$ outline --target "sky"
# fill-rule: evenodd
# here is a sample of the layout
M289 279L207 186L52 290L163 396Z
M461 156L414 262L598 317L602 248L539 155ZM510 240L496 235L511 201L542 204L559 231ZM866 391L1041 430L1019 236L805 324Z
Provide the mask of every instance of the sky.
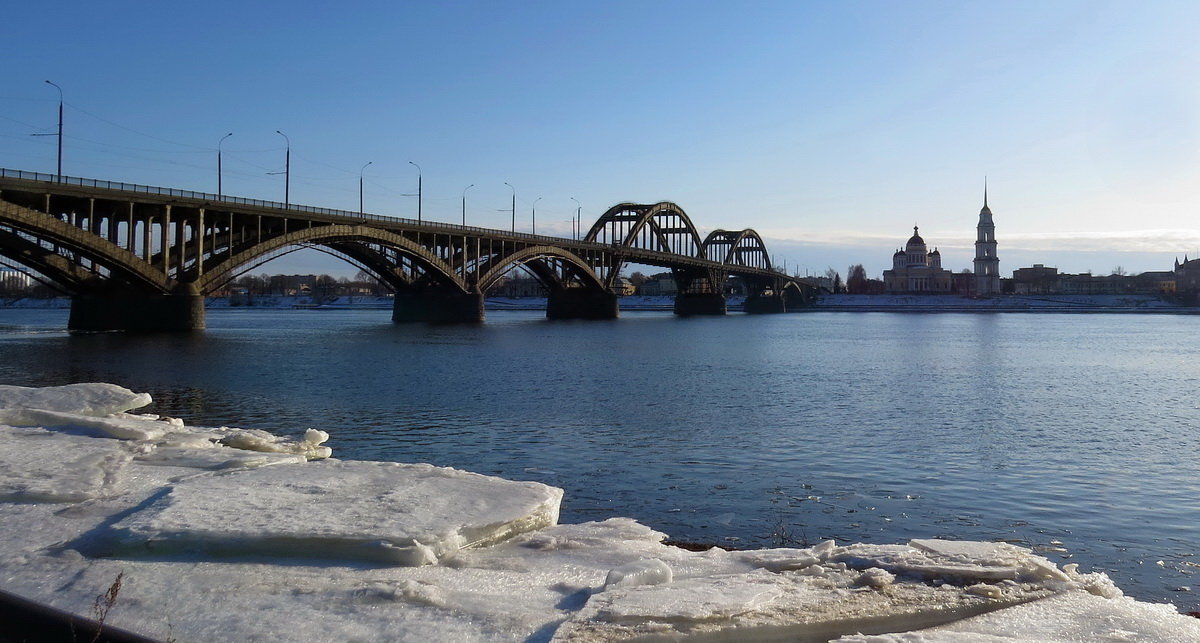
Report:
M951 270L969 269L986 176L1003 274L1038 262L1069 272L1169 270L1175 257L1200 256L1200 224L1192 214L1200 186L1200 2L772 2L644 1L253 3L28 2L9 11L0 28L8 63L0 96L0 168L54 172L59 90L65 102L63 171L65 175L216 192L219 145L224 194L283 201L285 149L291 141L290 202L357 211L361 176L364 209L377 214L416 217L419 166L424 219L461 223L465 193L467 224L508 229L515 190L518 230L529 231L536 202L537 232L568 235L577 200L586 226L616 202L676 201L700 230L755 228L787 271L815 274L861 262L877 278L916 226ZM354 268L312 250L265 264L259 271L353 274Z

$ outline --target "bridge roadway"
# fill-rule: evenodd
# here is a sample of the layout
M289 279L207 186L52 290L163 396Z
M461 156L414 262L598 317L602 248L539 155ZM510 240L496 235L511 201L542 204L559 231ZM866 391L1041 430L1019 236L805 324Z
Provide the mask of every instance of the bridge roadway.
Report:
M725 288L730 277L739 277L748 290L746 310L753 313L784 312L809 305L813 294L810 287L775 270L759 235L752 230L716 230L702 239L686 213L676 203L617 204L604 213L580 240L402 218L0 168L0 260L71 296L70 330L195 330L204 328L204 297L225 291L233 280L267 261L301 248L313 248L341 258L377 278L395 292L394 321L475 322L483 320L483 295L516 266L523 266L546 287L549 318L605 319L619 316L614 284L624 264L635 263L671 269L677 287L676 314L725 314Z

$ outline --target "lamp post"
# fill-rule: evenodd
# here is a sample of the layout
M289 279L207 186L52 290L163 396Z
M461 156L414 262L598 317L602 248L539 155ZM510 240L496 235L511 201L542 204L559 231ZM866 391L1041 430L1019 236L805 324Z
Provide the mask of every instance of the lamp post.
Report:
M463 189L462 196L462 225L465 226L466 224L466 191L475 186L472 184Z
M408 162L418 169L418 222L422 222L422 171L419 165L414 162L410 161Z
M505 185L508 185L512 190L512 204L511 208L512 224L511 231L515 233L515 188L509 183L505 181Z
M277 133L284 137L286 142L285 163L285 209L290 206L290 138L279 130L276 130Z
M573 232L574 240L578 241L579 233L581 232L580 228L581 218L580 220L581 204L575 197L570 197L577 205L577 212L575 217L573 220Z
M219 200L222 196L222 156L221 145L225 139L233 135L231 131L219 139L218 146L217 164L218 186L217 194Z
M364 215L363 214L363 174L366 168L367 167L374 163L372 162L368 162L364 164L360 170L359 187L360 204L359 211L360 216Z
M63 93L61 87L49 80L45 80L45 83L55 87L59 91L60 97L58 112L57 149L57 171L56 175L58 182L62 181L63 136Z
M531 234L536 234L536 206L537 202L544 198L539 196L532 204L531 217Z

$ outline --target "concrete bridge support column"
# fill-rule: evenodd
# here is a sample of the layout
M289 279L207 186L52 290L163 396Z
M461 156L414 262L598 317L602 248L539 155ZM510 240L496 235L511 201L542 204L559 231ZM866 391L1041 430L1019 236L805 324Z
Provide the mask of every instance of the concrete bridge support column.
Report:
M482 294L428 290L411 292L397 292L394 300L392 320L397 323L417 322L438 323L478 323L484 321L484 299Z
M617 295L607 292L574 288L550 292L548 296L547 309L547 319L616 319L619 315L619 307Z
M192 287L170 294L102 293L78 295L73 298L67 328L72 331L123 331L142 332L203 330L205 326L204 298Z
M785 301L783 295L754 295L747 298L744 303L744 311L749 314L769 314L782 313L786 312Z
M723 315L727 313L726 298L720 293L681 293L676 295L674 305L674 314L682 316L707 315Z

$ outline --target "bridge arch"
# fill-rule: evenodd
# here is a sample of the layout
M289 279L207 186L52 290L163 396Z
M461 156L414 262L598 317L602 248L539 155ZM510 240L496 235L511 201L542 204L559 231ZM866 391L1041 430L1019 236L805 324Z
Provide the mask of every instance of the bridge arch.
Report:
M675 203L663 201L653 204L620 203L610 208L595 222L585 237L585 241L671 253L689 257L701 257L702 243L699 233L684 210Z
M721 230L713 230L702 243L704 256L713 261L718 261L726 265L769 270L773 270L769 254L759 234L754 229L744 229L739 231Z
M5 201L0 201L0 253L12 260L35 270L74 294L84 282L102 277L105 271L109 277L140 290L161 293L170 293L175 282L169 276L131 252L101 237L91 234L54 217ZM91 268L82 266L78 258L86 259ZM78 255L74 258L63 255L59 250Z
M381 229L360 225L343 225L336 224L298 230L274 237L236 253L220 262L217 266L210 267L197 284L202 293L208 293L232 281L240 272L241 267L263 257L270 256L290 246L330 246L344 253L351 243L366 244L373 243L392 248L411 260L433 279L465 293L469 291L466 282L445 262L427 249L401 235ZM393 288L398 284L398 276L392 271L382 269L383 262L372 262L376 269L371 272L380 273ZM365 255L355 257L362 260Z
M539 280L551 290L578 287L601 292L607 291L606 285L587 262L572 252L552 246L540 245L525 248L497 258L492 262L476 280L478 289L482 293L494 286L498 280L515 266L526 264Z

